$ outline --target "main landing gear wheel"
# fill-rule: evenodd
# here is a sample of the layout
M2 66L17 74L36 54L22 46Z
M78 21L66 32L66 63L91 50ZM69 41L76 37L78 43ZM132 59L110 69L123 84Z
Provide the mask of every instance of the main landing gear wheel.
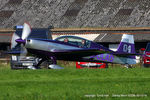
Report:
M52 64L49 65L49 69L64 69L64 68L58 65L57 64L56 58L53 56L51 58L50 56Z
M132 65L127 64L123 65L127 68L132 68Z

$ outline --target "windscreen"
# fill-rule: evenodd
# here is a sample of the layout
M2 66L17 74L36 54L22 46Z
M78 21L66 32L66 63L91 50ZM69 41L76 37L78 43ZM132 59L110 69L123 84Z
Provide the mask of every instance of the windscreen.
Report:
M89 41L85 39L79 38L74 36L70 37L72 36L65 36L67 37L63 36L65 37L61 37L55 40L65 42L70 44L75 45L82 48L90 48L90 41Z

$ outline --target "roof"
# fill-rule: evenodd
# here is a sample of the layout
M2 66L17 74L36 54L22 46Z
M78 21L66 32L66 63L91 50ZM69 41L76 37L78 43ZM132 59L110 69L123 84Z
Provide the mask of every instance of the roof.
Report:
M50 25L54 25L52 26L62 28L75 27L116 27L120 26L137 27L141 27L150 26L149 18L150 14L149 12L150 6L149 4L150 2L149 0L68 0L66 3L66 0L35 0L1 0L0 11L0 28L11 28L16 25L21 25L25 22L23 21L27 21L32 24L30 25L33 27L47 27Z

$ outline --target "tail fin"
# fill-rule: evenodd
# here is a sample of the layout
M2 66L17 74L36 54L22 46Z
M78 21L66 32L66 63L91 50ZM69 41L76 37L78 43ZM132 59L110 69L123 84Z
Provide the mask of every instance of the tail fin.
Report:
M122 39L119 46L118 47L117 51L118 53L122 53L135 54L135 48L134 43L134 39L133 35L125 34L123 34Z
M118 48L117 52L119 55L119 53L127 56L125 57L124 58L124 62L123 60L124 64L130 64L128 65L132 64L136 64L135 53L136 55L134 43L134 39L133 35L125 34L123 34L122 39Z

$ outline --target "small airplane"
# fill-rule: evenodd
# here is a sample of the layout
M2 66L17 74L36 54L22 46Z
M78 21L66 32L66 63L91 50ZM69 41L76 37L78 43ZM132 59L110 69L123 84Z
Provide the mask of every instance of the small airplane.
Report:
M13 37L12 48L19 44L21 45L21 51L19 52L14 52L16 51L10 52L8 53L11 54L20 54L21 56L25 56L30 55L35 56L41 59L37 65L33 67L38 68L39 68L39 65L44 61L50 61L53 63L48 67L56 69L61 67L58 65L57 64L57 60L75 61L86 62L97 62L110 63L123 64L130 68L132 64L136 64L136 61L135 56L137 55L135 51L133 35L125 34L123 34L122 39L118 48L117 51L113 51L101 45L83 38L74 36L65 36L59 37L54 40L46 39L41 39L37 38L37 39L28 38L31 32L31 28L29 24L28 23L24 23L24 25L22 35L21 37L17 36Z

